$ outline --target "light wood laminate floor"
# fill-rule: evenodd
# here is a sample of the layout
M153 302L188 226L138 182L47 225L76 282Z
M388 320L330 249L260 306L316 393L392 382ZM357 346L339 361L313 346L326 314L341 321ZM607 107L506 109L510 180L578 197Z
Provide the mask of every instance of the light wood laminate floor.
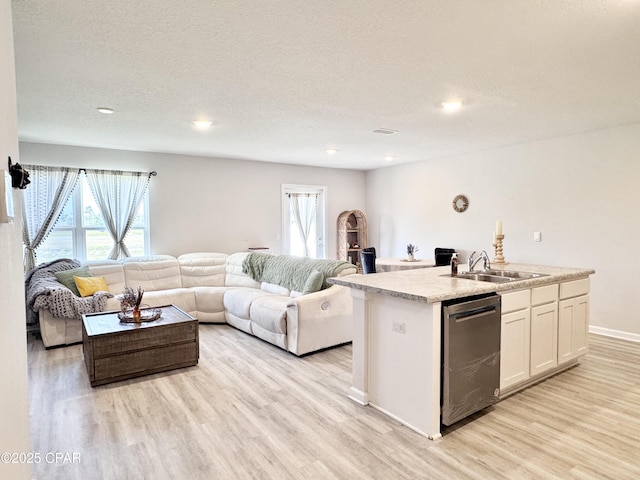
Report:
M46 351L36 339L29 342L30 405L33 451L46 455L49 451L66 454L80 463L60 462L34 464L33 478L37 480L146 479L234 479L351 479L640 479L640 344L590 335L590 351L579 366L514 395L444 432L443 439L431 442L371 408L359 406L346 397L351 375L351 345L299 358L225 325L200 325L201 353L199 366L94 388L90 388L80 345Z

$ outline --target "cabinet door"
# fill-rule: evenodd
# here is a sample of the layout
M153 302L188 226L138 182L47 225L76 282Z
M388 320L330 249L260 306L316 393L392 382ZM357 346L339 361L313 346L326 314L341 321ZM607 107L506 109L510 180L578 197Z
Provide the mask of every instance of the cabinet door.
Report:
M589 317L589 299L588 295L575 298L576 320L573 324L572 338L575 349L575 355L580 356L586 354L588 350L588 339Z
M578 297L559 301L558 336L558 364L564 363L586 353L587 349L588 318L589 306L589 302L588 295L584 295Z
M558 360L557 350L558 346L558 304L555 302L544 305L536 306L531 309L531 337L530 370L531 376L543 373L557 366Z
M513 385L529 379L530 335L530 321L531 319L530 308L525 309L502 315L501 333L500 374L500 388L503 390Z

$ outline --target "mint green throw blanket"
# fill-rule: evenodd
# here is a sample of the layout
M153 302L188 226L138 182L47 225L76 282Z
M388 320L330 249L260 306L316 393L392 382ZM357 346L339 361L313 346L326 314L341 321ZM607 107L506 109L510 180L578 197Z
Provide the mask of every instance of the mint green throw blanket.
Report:
M327 278L338 276L342 270L354 267L351 263L339 260L330 260L284 255L274 255L262 253L249 253L242 263L243 271L257 281L276 284L289 289L300 292L304 291L306 281L315 270L323 273L323 279L322 290L331 286L326 282Z

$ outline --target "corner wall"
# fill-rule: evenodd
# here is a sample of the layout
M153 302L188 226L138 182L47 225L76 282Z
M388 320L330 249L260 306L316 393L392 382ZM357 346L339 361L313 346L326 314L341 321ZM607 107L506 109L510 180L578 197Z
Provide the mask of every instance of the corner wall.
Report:
M17 220L10 224L0 223L0 254L3 262L0 271L0 379L2 379L2 393L0 397L0 453L29 453L30 449L26 332L22 263L21 230L19 192L12 190ZM17 119L15 74L12 29L11 4L10 0L0 0L0 75L0 156L0 169L7 170L7 156L11 156L13 162L18 162ZM25 480L31 478L31 469L28 463L5 463L3 460L0 464L0 479Z
M474 250L486 250L493 259L492 236L497 218L504 222L504 253L507 261L546 265L590 267L597 271L591 278L591 327L598 331L640 341L640 299L633 279L624 275L638 270L634 264L640 232L640 186L640 124L626 126L443 159L385 168L367 172L367 205L370 243L379 248L379 257L402 257L407 243L415 243L420 247L419 258L433 258L434 247L452 247L464 252L462 261ZM465 213L454 212L451 201L458 194L466 194L471 202ZM542 232L542 242L533 242L534 231Z

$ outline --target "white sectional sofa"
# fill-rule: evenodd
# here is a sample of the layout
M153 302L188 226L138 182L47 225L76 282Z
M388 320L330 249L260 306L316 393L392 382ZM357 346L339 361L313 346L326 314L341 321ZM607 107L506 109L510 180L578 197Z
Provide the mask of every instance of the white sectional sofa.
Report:
M226 323L293 353L299 355L350 342L352 338L352 302L348 288L337 286L328 286L325 281L321 290L306 294L283 287L287 282L260 282L243 272L243 263L248 254L244 252L229 255L220 253L192 253L179 256L159 255L127 258L120 261L108 261L90 262L86 264L94 277L104 277L110 293L117 296L127 287L144 287L143 305L156 306L174 304L203 323ZM43 343L47 347L77 343L82 340L81 323L78 315L74 318L55 317L48 309L40 308L38 312ZM105 311L121 309L117 297L106 298ZM339 276L356 273L355 266L340 265ZM309 262L310 258L299 260ZM295 262L294 257L287 258Z

